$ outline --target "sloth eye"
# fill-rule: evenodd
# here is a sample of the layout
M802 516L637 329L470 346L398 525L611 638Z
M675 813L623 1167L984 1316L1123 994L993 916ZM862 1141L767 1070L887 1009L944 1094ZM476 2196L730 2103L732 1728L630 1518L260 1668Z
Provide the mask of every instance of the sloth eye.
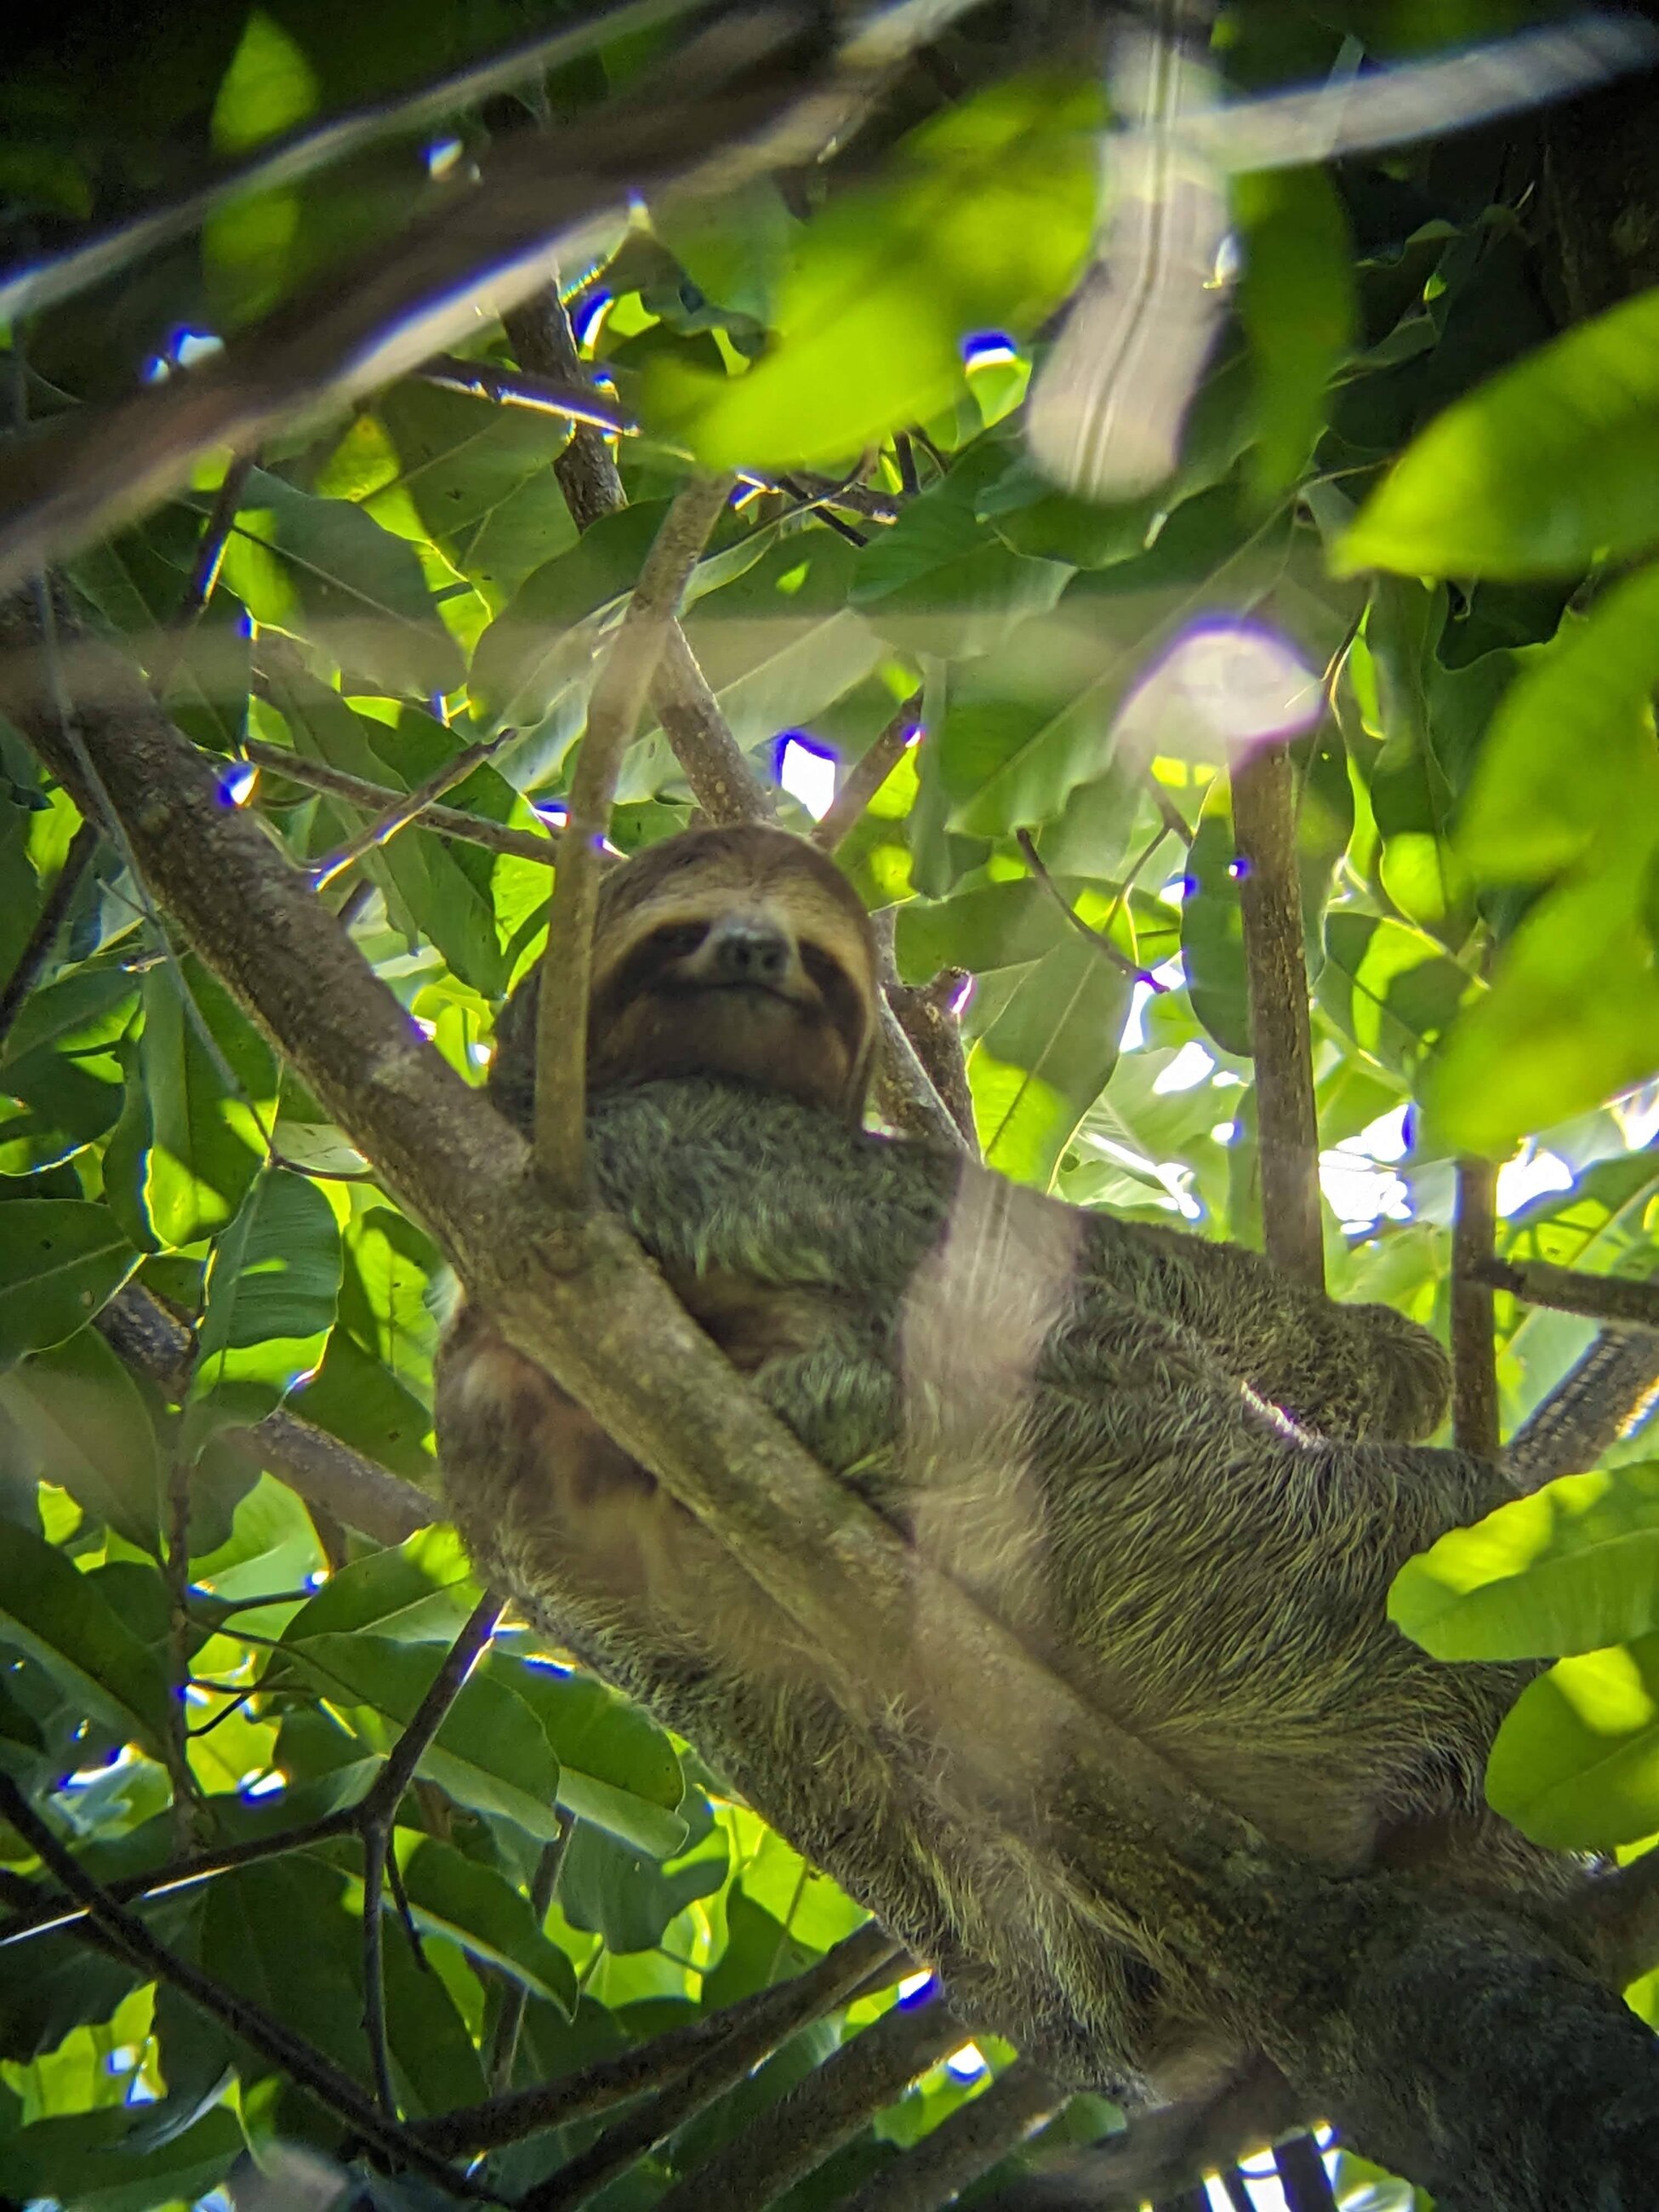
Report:
M653 952L666 959L677 959L695 952L708 936L708 924L701 921L687 921L664 926L653 932L649 941Z

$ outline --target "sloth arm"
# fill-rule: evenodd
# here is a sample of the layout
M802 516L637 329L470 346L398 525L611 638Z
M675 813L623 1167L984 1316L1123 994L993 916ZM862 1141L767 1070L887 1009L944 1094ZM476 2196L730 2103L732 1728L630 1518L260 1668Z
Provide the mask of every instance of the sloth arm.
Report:
M856 1311L898 1316L916 1268L945 1238L968 1178L1008 1191L1000 1179L925 1145L875 1138L775 1095L700 1077L615 1091L596 1100L589 1125L599 1188L696 1310L698 1284L715 1276L754 1285L757 1312L776 1290L823 1292ZM1337 1439L1421 1439L1443 1418L1449 1383L1447 1358L1428 1333L1384 1305L1340 1305L1243 1249L1015 1194L1035 1223L1061 1218L1080 1227L1073 1327L1114 1337L1141 1314L1185 1330L1224 1371L1309 1428Z

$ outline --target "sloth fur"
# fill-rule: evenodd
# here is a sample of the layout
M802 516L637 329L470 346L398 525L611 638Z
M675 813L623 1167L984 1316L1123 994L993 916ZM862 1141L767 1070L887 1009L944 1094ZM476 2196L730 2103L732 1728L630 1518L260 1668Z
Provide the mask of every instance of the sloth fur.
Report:
M1420 1443L1445 1412L1448 1363L1432 1338L1387 1307L1336 1305L1245 1250L1057 1204L955 1156L861 1128L878 987L867 918L847 884L812 848L777 831L695 832L647 850L606 880L596 937L589 1134L597 1184L710 1334L804 1445L1109 1715L1276 1842L1342 1869L1388 1860L1480 1887L1552 1882L1549 1863L1484 1807L1480 1778L1492 1734L1523 1675L1513 1668L1436 1666L1387 1623L1385 1593L1404 1559L1507 1494L1492 1467ZM475 1310L463 1308L440 1354L437 1428L448 1500L483 1572L562 1642L693 1741L769 1820L941 1972L966 2021L1007 2037L1058 2075L1139 2100L1208 2086L1239 2057L1160 1975L1147 1933L1049 1885L928 1797L926 1752L902 1711L861 1731L813 1680L795 1628L706 1530ZM504 1015L492 1096L527 1130L533 1082L533 983Z

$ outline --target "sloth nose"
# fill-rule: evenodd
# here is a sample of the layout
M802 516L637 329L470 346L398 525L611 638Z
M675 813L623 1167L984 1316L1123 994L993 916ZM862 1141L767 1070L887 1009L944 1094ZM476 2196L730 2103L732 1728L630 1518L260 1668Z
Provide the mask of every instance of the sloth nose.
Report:
M715 980L723 983L778 984L785 980L791 968L792 949L789 939L781 930L766 925L733 921L719 931L710 949L710 961Z

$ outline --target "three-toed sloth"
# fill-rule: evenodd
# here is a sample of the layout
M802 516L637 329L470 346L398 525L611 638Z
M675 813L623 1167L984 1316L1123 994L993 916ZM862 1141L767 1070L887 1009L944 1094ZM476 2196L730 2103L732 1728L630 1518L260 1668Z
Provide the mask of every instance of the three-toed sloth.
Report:
M1164 1760L1280 1844L1344 1869L1389 1859L1483 1887L1549 1875L1482 1804L1481 1773L1492 1733L1520 1679L1512 1668L1435 1666L1386 1621L1387 1587L1403 1559L1505 1495L1495 1469L1419 1443L1443 1414L1448 1363L1427 1334L1386 1307L1336 1305L1245 1250L1057 1204L954 1155L862 1127L879 988L869 921L850 886L813 848L779 830L691 832L644 851L606 878L600 898L591 1006L590 1140L597 1182L698 1322L816 1457ZM1057 2075L1133 2097L1170 2093L1221 2058L1203 2022L1184 2019L1133 1936L988 1851L925 1788L926 1749L856 1724L794 1659L799 1632L720 1544L475 1310L463 1309L441 1353L437 1425L447 1498L483 1572L565 1644L691 1740L775 1826L944 1975L967 2020L1013 2039ZM490 1093L527 1130L533 1090L534 983L504 1013Z

